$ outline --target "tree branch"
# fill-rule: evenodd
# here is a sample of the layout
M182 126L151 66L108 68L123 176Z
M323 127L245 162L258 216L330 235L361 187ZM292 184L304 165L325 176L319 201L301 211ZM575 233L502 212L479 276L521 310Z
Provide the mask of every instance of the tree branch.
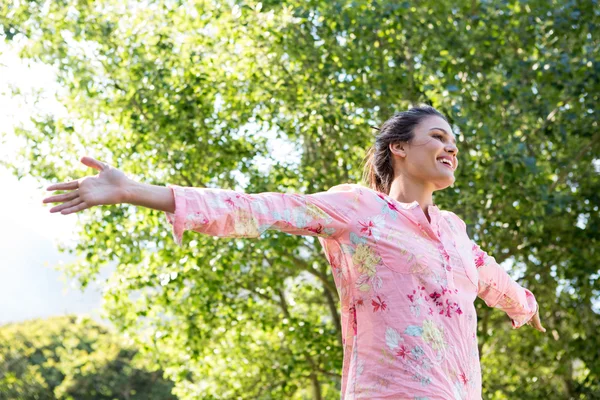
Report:
M329 280L328 276L312 267L309 263L302 259L297 257L292 254L288 252L284 252L284 254L292 259L300 268L300 269L308 272L316 277L320 279L323 284L331 293L336 300L339 301L339 296L335 284Z
M309 375L309 379L310 379L313 386L313 395L315 400L322 400L321 386L318 380L317 374L314 372L320 370L308 352L306 350L305 356L310 365L312 369Z
M313 392L315 400L322 400L321 388L318 379L317 374L314 372L319 370L316 365L313 359L307 351L305 351L304 354L306 358L312 369L310 373L309 378L313 386ZM277 293L280 299L279 303L284 315L288 320L291 319L284 293L281 289L277 289Z
M339 314L337 310L337 305L330 292L327 288L323 288L323 291L326 298L331 315L338 333L337 338L341 347L343 345L342 336L341 337L342 330L340 318Z
M291 317L285 296L284 292L281 288L277 288L276 290L280 300L279 299L279 304L282 310L285 317L290 321Z
M480 339L478 344L478 348L480 357L481 357L483 347L486 342L487 341L483 338L487 338L487 332L489 320L490 312L488 309L487 311L484 315L482 325L482 330L484 334L479 336Z

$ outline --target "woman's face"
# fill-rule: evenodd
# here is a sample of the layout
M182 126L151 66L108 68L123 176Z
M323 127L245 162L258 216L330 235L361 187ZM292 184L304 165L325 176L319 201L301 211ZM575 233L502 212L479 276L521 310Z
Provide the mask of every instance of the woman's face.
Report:
M435 190L441 190L453 184L455 180L454 173L458 165L456 139L448 123L442 118L435 116L431 116L424 119L415 127L413 140L409 143L397 143L390 146L392 152L400 164L396 164L401 174L407 175L413 180L431 183Z

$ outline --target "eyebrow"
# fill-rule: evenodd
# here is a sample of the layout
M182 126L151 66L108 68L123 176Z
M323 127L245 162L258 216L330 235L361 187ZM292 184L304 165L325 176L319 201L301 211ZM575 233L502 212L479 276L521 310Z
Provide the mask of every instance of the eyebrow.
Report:
M435 130L439 130L443 132L445 135L450 136L453 138L453 143L456 145L457 142L456 141L454 134L450 135L445 129L437 127L433 127L435 128L431 128L429 131Z

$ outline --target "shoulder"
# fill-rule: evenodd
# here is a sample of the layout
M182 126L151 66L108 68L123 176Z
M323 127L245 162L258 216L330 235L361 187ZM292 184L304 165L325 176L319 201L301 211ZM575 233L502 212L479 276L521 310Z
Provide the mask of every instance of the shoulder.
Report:
M347 184L342 184L331 187L326 193L334 194L336 196L347 197L345 198L351 199L354 203L358 203L367 204L375 202L380 199L375 191L367 187L360 184L346 183Z
M380 206L377 201L379 199L374 191L360 184L348 183L334 186L322 194L324 200L334 202L339 205L344 205L355 211L360 210L364 212L374 207L376 208Z
M346 183L345 184L341 184L334 186L329 189L328 188L328 192L360 192L361 190L368 189L360 184Z
M361 184L349 183L345 183L347 184L342 184L331 187L327 192L340 192L351 193L355 196L360 197L378 197L377 192L368 187L364 186Z
M440 213L452 227L460 228L461 230L466 231L466 224L458 215L451 211L446 210L442 210Z

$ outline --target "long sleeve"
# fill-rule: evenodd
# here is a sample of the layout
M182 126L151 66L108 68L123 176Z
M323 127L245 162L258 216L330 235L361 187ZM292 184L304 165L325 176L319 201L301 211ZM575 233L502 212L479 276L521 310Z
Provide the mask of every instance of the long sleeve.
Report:
M230 190L181 187L169 184L175 199L176 208L174 213L165 213L173 229L173 237L178 245L182 247L182 238L184 230L190 230L209 235L223 237L258 237L269 228L292 234L325 237L334 237L347 230L356 210L358 202L358 193L355 185L341 185L333 187L328 191L309 195L274 193L247 194Z
M489 255L484 251L473 241L471 241L473 255L479 275L479 280L478 297L482 298L488 306L498 308L502 310L511 318L512 322L513 328L518 328L525 324L534 316L537 311L537 303L535 297L529 290L522 287L510 277L506 271L496 262L495 258Z

